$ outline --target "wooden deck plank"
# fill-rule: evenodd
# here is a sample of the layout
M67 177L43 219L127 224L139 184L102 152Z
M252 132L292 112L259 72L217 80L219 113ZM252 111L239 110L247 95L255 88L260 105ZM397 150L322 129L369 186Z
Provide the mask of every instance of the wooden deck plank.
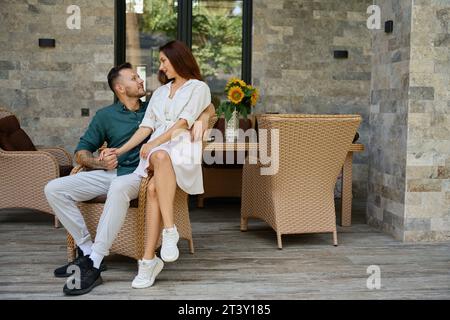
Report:
M250 219L248 232L239 232L239 201L209 200L203 209L191 208L195 254L189 254L186 241L179 242L180 258L176 263L167 263L152 288L139 290L131 289L131 282L137 271L135 260L118 256L107 257L108 271L103 273L104 284L96 288L90 294L79 297L65 297L62 292L64 279L53 278L53 269L66 262L65 229L53 229L52 217L27 210L0 210L0 299L239 299L450 299L450 243L402 243L364 224L364 203L354 202L354 224L348 228L338 227L339 247L333 247L331 234L311 234L283 236L283 250L277 250L275 233L263 222ZM381 269L381 290L369 290L366 286L368 265L378 265Z

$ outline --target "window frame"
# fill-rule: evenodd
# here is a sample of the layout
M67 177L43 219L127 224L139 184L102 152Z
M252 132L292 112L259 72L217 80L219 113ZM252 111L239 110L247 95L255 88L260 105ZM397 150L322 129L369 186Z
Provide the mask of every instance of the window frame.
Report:
M253 0L243 0L242 31L242 53L241 68L242 80L248 83L251 83L251 70L252 58L251 54L252 42L252 20ZM115 0L115 19L114 64L119 65L125 62L126 56L126 0ZM177 39L186 43L191 49L192 45L192 0L178 0L177 38Z

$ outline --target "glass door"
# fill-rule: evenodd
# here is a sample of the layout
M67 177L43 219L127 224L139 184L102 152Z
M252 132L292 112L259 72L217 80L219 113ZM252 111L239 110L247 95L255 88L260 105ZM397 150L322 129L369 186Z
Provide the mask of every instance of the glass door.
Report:
M230 77L246 78L245 81L250 81L251 58L251 0L122 0L115 0L120 2L118 13L119 20L118 39L123 39L124 45L119 44L117 49L119 62L128 61L136 67L140 76L145 82L145 87L149 97L160 85L157 79L157 74L159 66L159 47L169 41L175 39L179 39L192 45L192 51L198 62L204 79L210 86L213 98L213 103L217 106L221 99L225 99L224 88L226 83ZM125 23L119 23L125 19Z
M192 5L192 50L199 64L203 77L208 84L216 104L218 99L225 99L224 89L225 85L229 78L234 77L241 78L242 60L242 32L243 10L243 0L193 0Z
M178 2L175 0L126 0L126 60L136 67L137 71L141 78L146 82L144 84L148 97L160 84L157 79L157 75L159 66L159 47L169 41L177 38L177 9Z

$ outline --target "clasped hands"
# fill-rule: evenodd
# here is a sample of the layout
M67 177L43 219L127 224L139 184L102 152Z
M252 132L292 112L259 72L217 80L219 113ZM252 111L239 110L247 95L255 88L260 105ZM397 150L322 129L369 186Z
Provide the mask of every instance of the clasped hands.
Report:
M124 152L119 148L104 148L101 152L99 156L99 160L105 162L105 167L108 169L114 169L117 165L117 158ZM199 141L202 137L204 131L203 128L207 126L201 121L196 121L193 126L191 130L191 141ZM151 141L150 142L143 144L140 151L140 158L146 159L150 151L159 145Z
M99 156L99 160L102 161L108 161L108 159L113 157L117 160L117 159L120 155L124 153L121 148L106 148L104 149L103 149ZM140 157L144 159L146 159L150 151L157 146L153 141L143 144L140 150Z

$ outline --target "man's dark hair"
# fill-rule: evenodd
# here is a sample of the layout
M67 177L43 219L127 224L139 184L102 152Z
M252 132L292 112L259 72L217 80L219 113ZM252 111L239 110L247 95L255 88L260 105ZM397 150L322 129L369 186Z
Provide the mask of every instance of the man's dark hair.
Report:
M109 72L107 77L109 86L111 90L115 93L114 89L113 89L115 82L115 81L119 76L119 72L124 69L132 69L132 65L128 62L127 62L112 68Z

